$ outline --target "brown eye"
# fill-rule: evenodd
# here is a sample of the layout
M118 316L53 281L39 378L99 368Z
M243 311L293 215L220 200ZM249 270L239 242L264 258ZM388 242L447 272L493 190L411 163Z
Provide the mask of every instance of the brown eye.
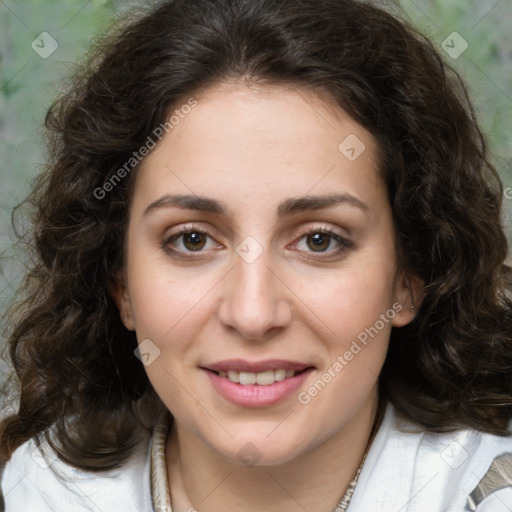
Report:
M206 237L203 233L197 232L191 232L182 234L183 238L183 243L186 248L191 251L197 251L203 249L206 243Z
M332 237L324 233L319 232L307 236L306 242L309 248L310 248L315 252L322 252L329 248Z
M213 237L207 231L190 226L176 232L164 240L162 246L165 251L176 256L182 255L184 256L193 253L207 253L212 249L220 249L222 246L217 243Z
M295 247L308 254L315 253L322 256L321 257L340 255L354 246L350 241L336 233L326 228L313 228L305 232Z

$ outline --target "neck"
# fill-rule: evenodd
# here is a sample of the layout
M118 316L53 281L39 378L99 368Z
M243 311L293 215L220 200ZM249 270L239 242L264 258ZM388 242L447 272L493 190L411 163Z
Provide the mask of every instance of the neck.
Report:
M281 465L247 466L232 461L222 456L194 434L175 422L170 432L166 447L166 455L173 512L247 512L295 512L303 510L315 510L325 512L332 512L340 501L361 464L382 416L376 394L367 407L363 407L336 433L310 450Z

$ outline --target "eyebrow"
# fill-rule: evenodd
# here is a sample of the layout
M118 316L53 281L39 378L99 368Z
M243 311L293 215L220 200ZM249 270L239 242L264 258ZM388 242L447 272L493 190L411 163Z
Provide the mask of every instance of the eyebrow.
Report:
M316 195L309 195L290 198L280 203L277 210L278 218L281 219L287 216L306 211L320 210L340 204L344 204L358 208L366 213L371 209L365 203L356 197L347 193L342 194ZM148 205L144 212L144 215L161 208L173 207L217 214L226 214L227 210L225 203L211 198L192 195L165 195Z

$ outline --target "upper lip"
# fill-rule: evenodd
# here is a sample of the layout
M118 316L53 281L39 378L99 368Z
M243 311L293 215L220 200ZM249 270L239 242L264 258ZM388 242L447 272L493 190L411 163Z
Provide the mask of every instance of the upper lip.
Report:
M266 371L280 369L300 371L313 366L311 364L288 360L276 359L254 362L241 359L231 359L229 360L221 361L202 367L216 372L223 371L253 372L258 373Z

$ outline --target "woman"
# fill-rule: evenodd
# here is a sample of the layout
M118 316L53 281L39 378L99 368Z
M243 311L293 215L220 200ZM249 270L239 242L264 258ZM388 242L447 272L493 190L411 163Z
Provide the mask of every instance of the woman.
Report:
M162 3L155 11L125 27L100 46L69 92L52 106L46 120L52 157L33 194L36 260L25 284L26 299L13 316L11 357L21 383L19 411L1 425L1 454L7 462L2 484L7 511L29 510L240 511L416 511L511 510L512 305L505 292L507 243L500 223L502 184L486 157L485 144L460 80L422 36L381 9L352 0L191 0Z

